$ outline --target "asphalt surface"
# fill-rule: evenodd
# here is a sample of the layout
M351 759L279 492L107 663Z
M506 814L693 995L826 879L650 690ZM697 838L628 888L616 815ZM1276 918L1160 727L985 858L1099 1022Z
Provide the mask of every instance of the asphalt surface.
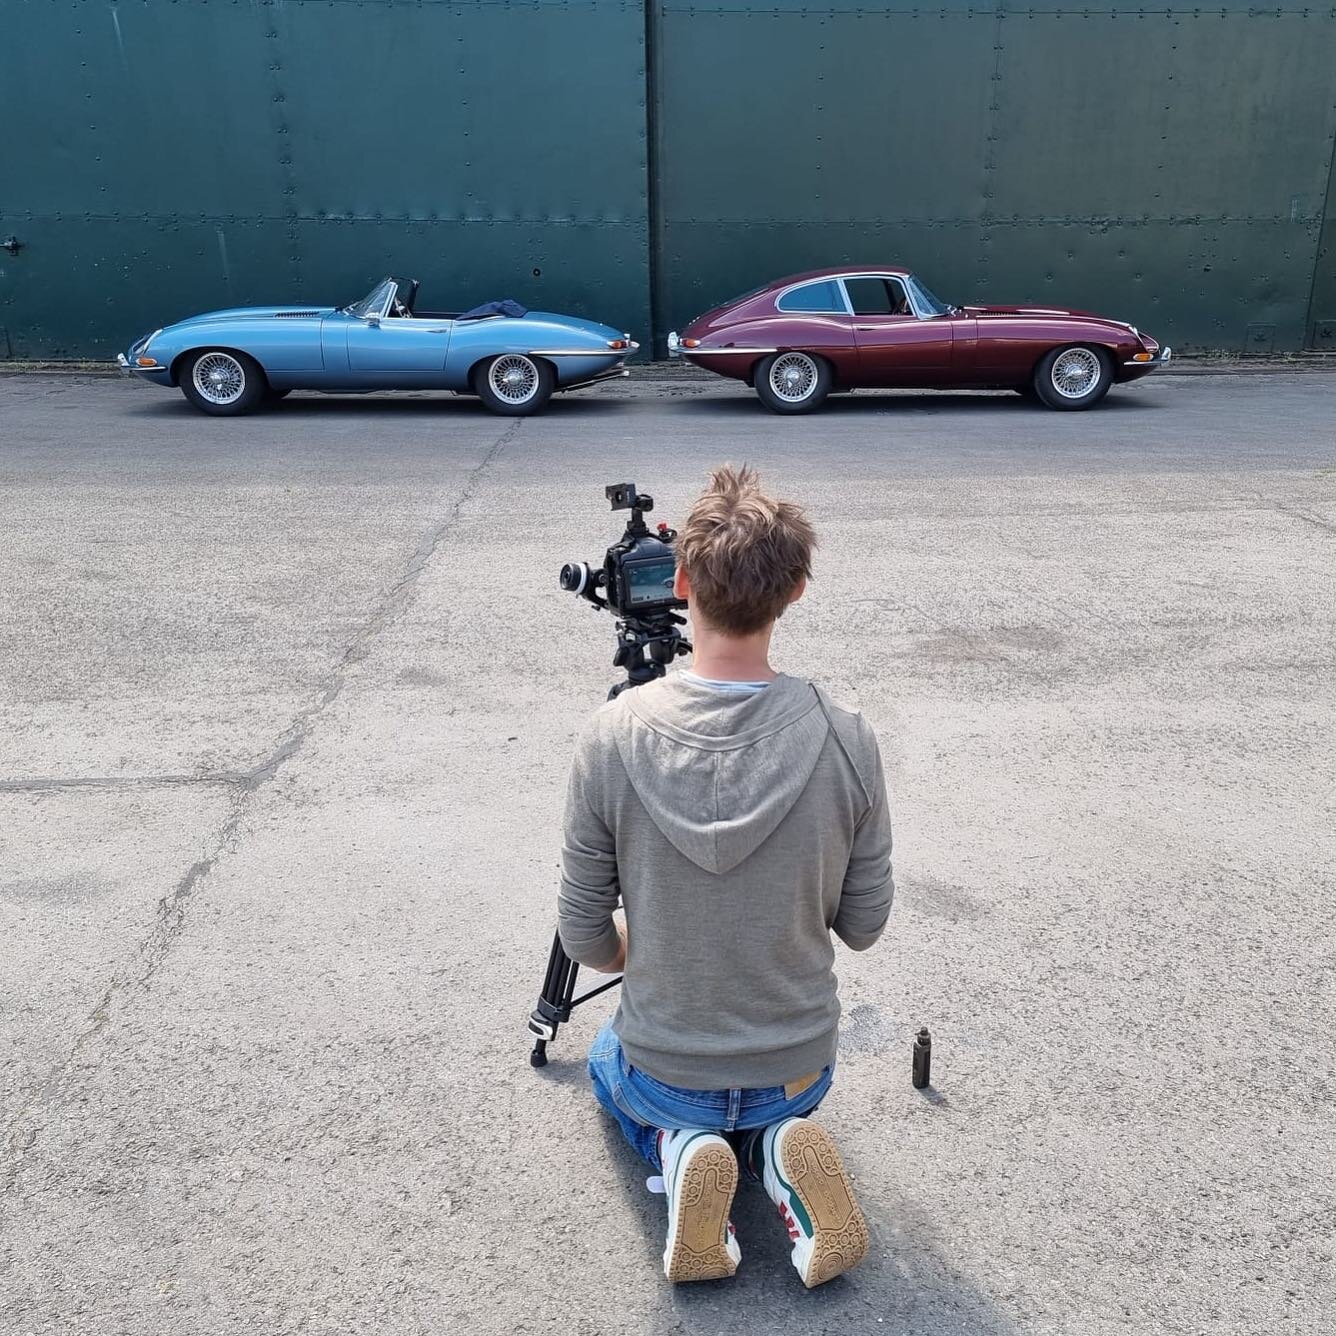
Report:
M673 376L582 393L535 420L502 421L461 399L293 399L241 421L198 418L176 394L113 379L0 376L0 1332L9 1333L817 1333L1312 1333L1336 1327L1336 772L1336 377L1284 375L1157 377L1080 416L1049 413L1010 395L851 395L812 419L776 419L724 382ZM663 1206L586 1092L581 1053L608 1007L591 1002L534 1073L523 1028L551 942L562 786L573 734L612 680L610 621L555 588L562 560L596 557L619 530L601 488L630 478L679 518L712 463L752 461L774 489L807 502L823 540L815 582L777 636L777 661L863 708L880 735L893 789L899 893L884 944L839 960L845 1011L841 1071L821 1116L842 1146L874 1234L864 1267L810 1294L788 1268L782 1226L753 1190L736 1207L744 1264L735 1281L670 1290L659 1271ZM934 1090L910 1088L910 1036L924 1022L934 1032Z

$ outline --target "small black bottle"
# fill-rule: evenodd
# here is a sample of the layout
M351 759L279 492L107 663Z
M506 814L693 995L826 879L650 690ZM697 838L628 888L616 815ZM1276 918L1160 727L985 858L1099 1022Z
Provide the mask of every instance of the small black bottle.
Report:
M912 1083L914 1088L922 1090L928 1088L930 1081L931 1051L931 1037L927 1027L922 1027L915 1038L912 1047Z

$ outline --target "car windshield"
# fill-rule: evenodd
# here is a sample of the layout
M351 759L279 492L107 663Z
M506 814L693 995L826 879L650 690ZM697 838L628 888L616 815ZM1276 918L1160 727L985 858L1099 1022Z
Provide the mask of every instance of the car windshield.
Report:
M347 313L359 319L364 319L371 315L384 315L398 286L397 282L391 278L386 278L376 285L369 294L359 301L344 308Z
M927 289L925 285L912 274L906 277L906 284L911 288L914 301L920 311L933 316L949 315L955 308L939 299Z

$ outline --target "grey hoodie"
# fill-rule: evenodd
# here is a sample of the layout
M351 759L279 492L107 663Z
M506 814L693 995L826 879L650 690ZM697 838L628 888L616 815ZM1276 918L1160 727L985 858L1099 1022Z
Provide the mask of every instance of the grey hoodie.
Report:
M806 680L783 675L752 696L724 693L675 674L619 695L596 713L579 738L568 790L559 910L560 939L572 959L598 968L615 959L618 941L612 917L620 896L627 916L628 955L616 1029L629 1062L656 1080L693 1089L755 1088L792 1083L834 1061L839 1016L831 931L856 951L868 948L882 934L892 902L891 835L885 782L875 735L860 715L835 705Z

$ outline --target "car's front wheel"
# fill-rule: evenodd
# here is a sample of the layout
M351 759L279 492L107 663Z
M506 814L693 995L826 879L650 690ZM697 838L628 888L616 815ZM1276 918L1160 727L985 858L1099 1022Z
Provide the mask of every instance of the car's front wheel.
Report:
M1034 392L1045 405L1053 409L1070 411L1090 408L1102 399L1112 385L1113 369L1110 357L1103 349L1082 345L1068 345L1054 350L1041 359L1033 378Z
M788 351L772 355L759 364L754 374L754 388L762 403L773 412L784 414L798 414L808 412L820 406L832 389L833 378L830 366L824 359L802 351Z
M258 363L243 353L220 349L208 349L189 354L179 374L179 385L186 399L196 408L211 415L237 415L253 410L265 397L268 386L264 374Z
M473 377L473 388L486 407L493 412L504 415L528 415L541 411L549 401L555 387L555 375L549 363L520 354L505 354L487 360L478 367Z

